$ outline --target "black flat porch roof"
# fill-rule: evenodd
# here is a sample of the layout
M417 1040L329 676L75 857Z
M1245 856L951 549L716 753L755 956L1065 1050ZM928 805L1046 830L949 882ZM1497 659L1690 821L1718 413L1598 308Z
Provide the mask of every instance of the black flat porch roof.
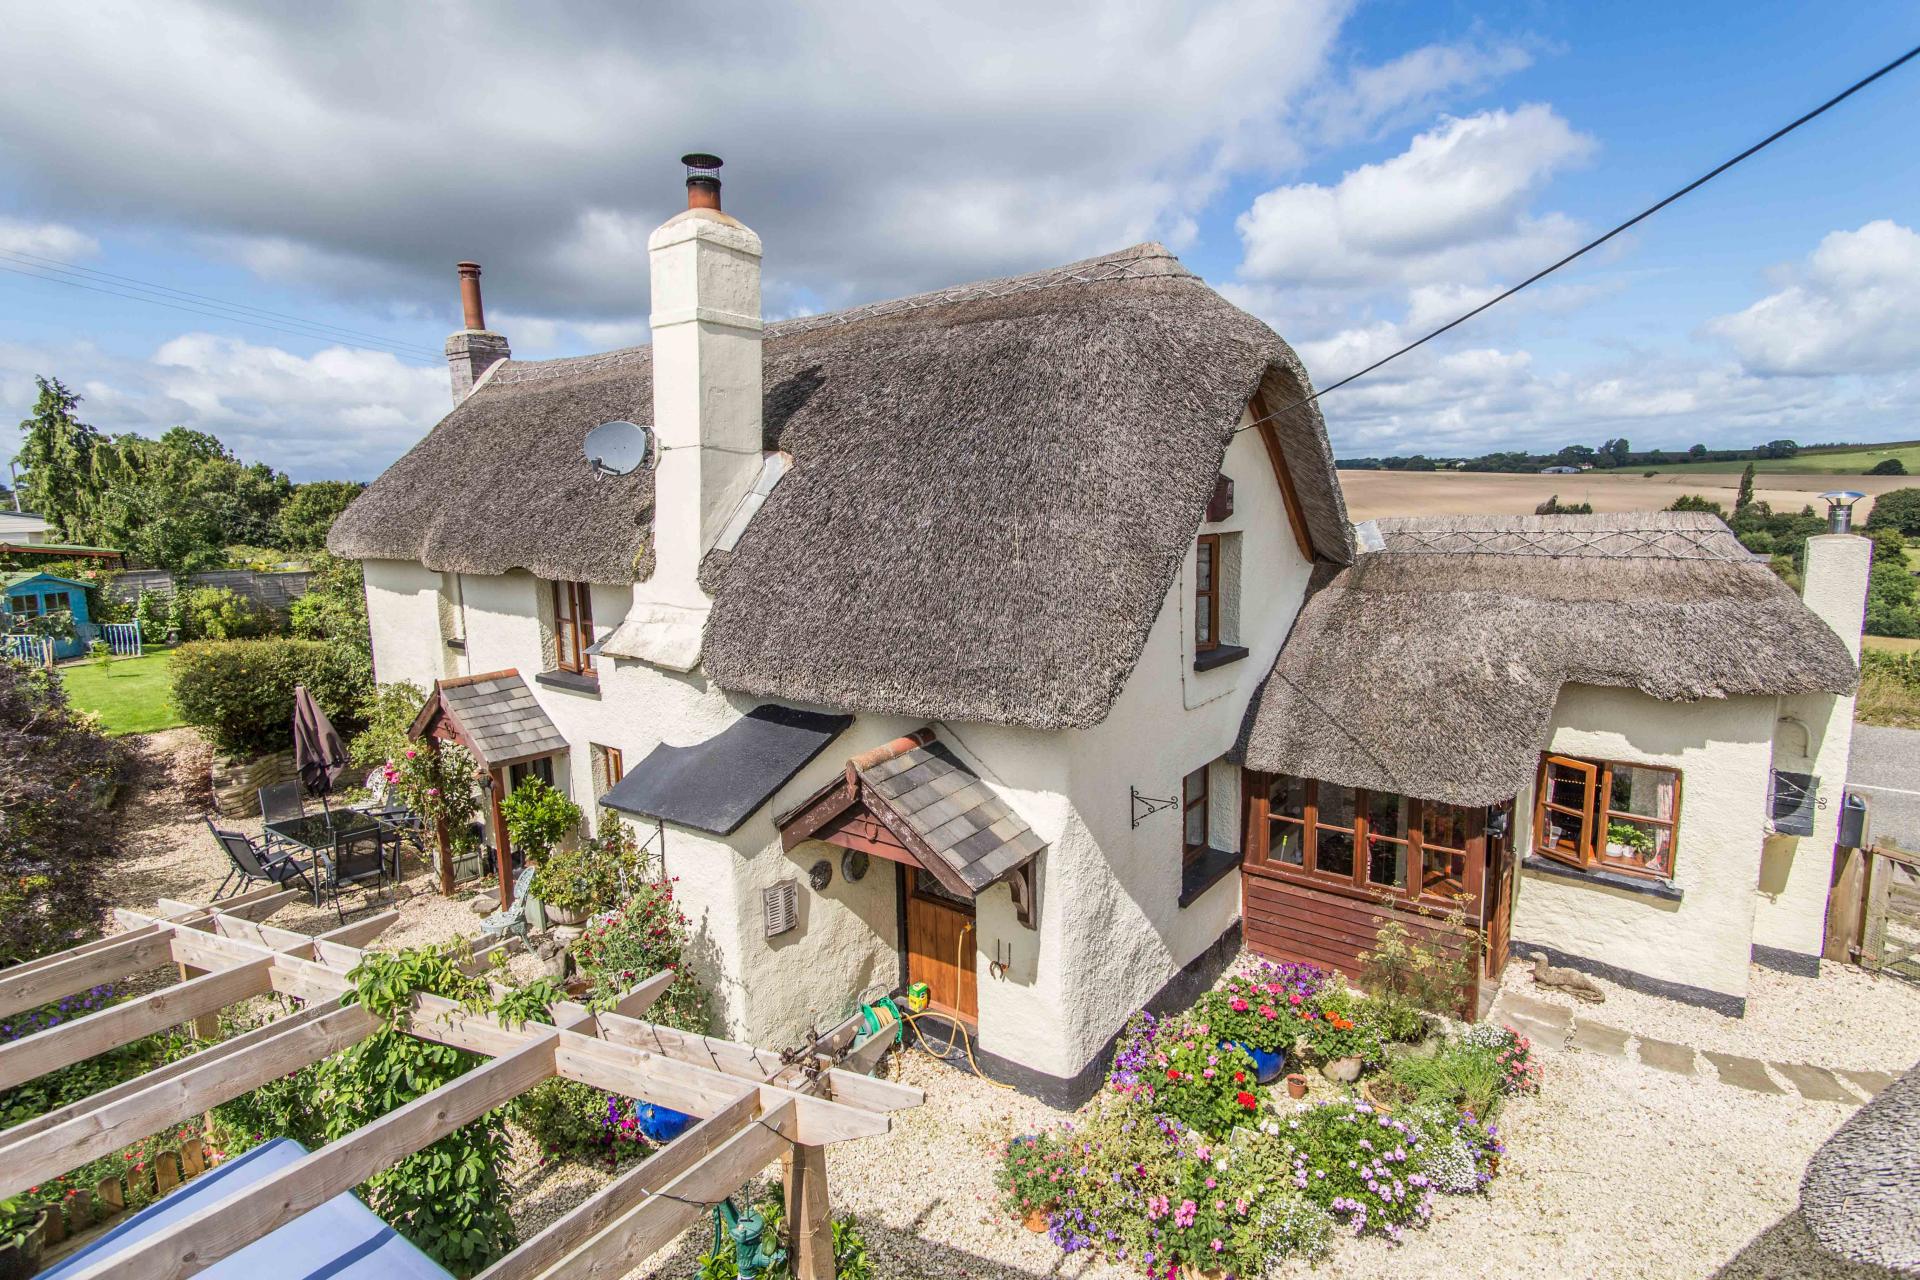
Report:
M600 799L602 805L622 812L662 820L717 835L729 835L852 723L854 717L765 705L753 709L713 738L688 747L658 746Z

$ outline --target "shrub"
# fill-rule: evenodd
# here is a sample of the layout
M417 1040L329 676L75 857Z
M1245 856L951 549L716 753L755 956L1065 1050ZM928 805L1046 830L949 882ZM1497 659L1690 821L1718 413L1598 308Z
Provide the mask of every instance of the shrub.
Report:
M1861 654L1861 681L1856 706L1856 718L1862 722L1893 727L1920 728L1920 653L1897 654L1868 648Z
M139 595L134 608L134 620L139 623L144 643L157 644L163 640L168 629L168 601L156 592L143 590Z
M1492 1053L1503 1074L1503 1092L1510 1095L1538 1092L1542 1068L1530 1058L1530 1039L1512 1027L1478 1022L1467 1029L1460 1040L1464 1046ZM1482 1114L1492 1115L1490 1110L1482 1110Z
M1357 1235L1374 1231L1399 1241L1407 1224L1423 1224L1431 1215L1434 1200L1430 1177L1419 1171L1425 1134L1415 1125L1376 1111L1363 1101L1341 1100L1303 1106L1287 1119L1273 1123L1272 1130L1288 1146L1296 1188L1327 1209Z
M1535 511L1535 515L1560 515L1593 514L1593 506L1588 502L1561 503L1556 493L1543 502L1537 505Z
M1897 476L1907 475L1907 469L1898 457L1890 457L1880 461L1867 470L1866 474L1872 476L1890 475Z
M526 778L498 803L512 847L532 863L543 862L555 847L579 826L583 815L579 807L538 776Z
M1240 1049L1215 1043L1216 1038L1206 1024L1195 1024L1173 1045L1159 1079L1155 1081L1151 1106L1155 1112L1179 1121L1190 1129L1213 1138L1223 1138L1252 1117L1259 1105L1255 1081L1256 1069L1251 1058Z
M216 640L248 639L271 635L278 629L279 620L272 612L229 589L217 587L199 587L184 591L182 638Z
M108 863L115 853L112 824L105 820L104 805L123 769L123 757L88 718L71 710L57 675L0 659L0 859L0 960L13 964L73 945L98 930L105 904Z
M553 852L538 867L530 890L543 904L571 913L590 914L618 906L631 886L638 886L646 880L643 856L627 826L616 818L605 817L601 834L584 842L578 849Z
M591 922L574 945L573 957L580 970L592 984L591 1001L610 1005L635 982L667 969L675 970L675 980L648 1011L649 1021L704 1034L710 1023L709 999L683 956L688 946L688 922L675 903L671 881L655 880L642 884L621 907Z
M631 1144L619 1144L608 1132L606 1123L608 1094L573 1080L555 1077L520 1096L513 1105L513 1117L548 1154L575 1155L605 1154L616 1159L626 1153L637 1153Z
M408 730L426 702L427 695L420 687L409 682L379 684L371 690L361 706L366 727L350 740L348 756L357 767L370 770L404 757L404 752L415 745L408 735Z
M1877 497L1865 523L1865 528L1869 530L1891 527L1908 537L1920 537L1920 488L1909 487L1894 490Z
M1351 992L1341 987L1328 987L1316 996L1313 1016L1306 1019L1306 1037L1313 1056L1322 1063L1357 1057L1370 1064L1382 1061L1384 1051L1379 1035L1374 1029L1359 1023L1360 999Z
M339 730L348 734L361 723L358 709L368 691L357 668L337 648L314 641L278 638L257 640L195 642L175 651L169 661L173 700L183 719L201 729L219 750L233 754L254 754L289 747L295 686L305 684Z
M1383 1080L1373 1085L1377 1092L1396 1101L1438 1108L1450 1113L1469 1111L1477 1115L1493 1116L1507 1090L1506 1069L1491 1050L1463 1044L1453 1044L1430 1057L1405 1056L1393 1061L1386 1069Z
M1469 930L1470 942L1453 947L1430 947L1417 940L1399 920L1379 917L1374 947L1360 954L1360 982L1380 1003L1381 1013L1399 1029L1407 1027L1406 1009L1446 1012L1457 1010L1472 978L1474 958L1478 953L1477 936ZM1467 930L1468 926L1461 906L1457 902L1445 920L1450 929Z
M1017 1137L1008 1142L993 1177L1004 1207L1016 1217L1023 1218L1034 1211L1051 1211L1071 1187L1074 1171L1081 1163L1076 1146L1057 1133L1044 1131L1037 1134Z

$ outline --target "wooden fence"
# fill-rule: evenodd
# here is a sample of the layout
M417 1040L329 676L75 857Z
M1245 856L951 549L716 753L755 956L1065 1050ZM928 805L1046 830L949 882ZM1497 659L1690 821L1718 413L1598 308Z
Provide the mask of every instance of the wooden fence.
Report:
M1920 983L1920 856L1880 846L1866 851L1871 856L1864 888L1859 962L1864 966Z
M36 666L51 667L53 663L53 642L50 638L25 634L0 634L0 657L9 658Z
M277 612L285 613L292 600L306 593L311 573L304 570L275 571L220 570L191 574L186 581L189 588L210 587L225 588ZM144 591L170 600L179 587L174 577L164 570L128 570L117 577L111 589L116 596L130 602L136 601Z

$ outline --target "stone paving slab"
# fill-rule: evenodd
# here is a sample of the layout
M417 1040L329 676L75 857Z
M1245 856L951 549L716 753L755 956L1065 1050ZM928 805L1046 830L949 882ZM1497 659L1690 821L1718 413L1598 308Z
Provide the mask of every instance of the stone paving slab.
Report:
M1884 1072L1868 1070L1839 1069L1838 1074L1854 1084L1870 1097L1876 1096L1883 1090L1894 1082L1895 1076Z
M1692 1047L1642 1036L1639 1040L1639 1056L1642 1063L1667 1071L1688 1076L1696 1074L1696 1052Z
M1830 1072L1817 1066L1774 1062L1766 1064L1784 1077L1805 1097L1811 1100L1854 1104L1858 1099Z
M1561 1006L1503 990L1498 1003L1503 1016L1532 1024L1531 1028L1554 1037L1566 1036L1572 1022L1571 1011Z
M1781 1094L1786 1091L1768 1076L1764 1064L1756 1059L1708 1050L1703 1054L1715 1067L1722 1082L1751 1091Z
M1630 1036L1627 1032L1604 1024L1582 1021L1576 1022L1570 1043L1573 1048L1598 1054L1615 1057L1625 1057Z

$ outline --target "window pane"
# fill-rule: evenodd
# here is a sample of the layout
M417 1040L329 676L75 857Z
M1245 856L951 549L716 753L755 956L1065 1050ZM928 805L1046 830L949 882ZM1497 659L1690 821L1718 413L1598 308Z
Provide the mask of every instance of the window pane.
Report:
M1404 888L1406 881L1407 850L1405 845L1385 840L1370 840L1367 879L1372 884L1385 887Z
M1270 823L1268 861L1303 867L1304 855L1304 828L1302 824L1275 818Z
M1425 804L1422 822L1422 838L1425 843L1455 849L1464 849L1467 837L1467 811L1459 807L1432 802Z
M1548 803L1559 805L1578 810L1584 808L1586 801L1587 774L1555 764L1548 767Z
M1273 816L1282 816L1300 819L1304 818L1307 784L1304 779L1285 775L1275 775L1270 779L1268 793L1269 814Z
M1203 597L1196 611L1195 620L1195 637L1197 644L1204 647L1213 643L1212 625L1210 613Z
M1322 827L1318 829L1316 865L1320 872L1330 875L1350 878L1353 870L1353 837L1351 833Z
M1612 765L1612 784L1607 807L1618 813L1629 813L1669 821L1673 820L1677 775L1670 770L1622 764Z
M1464 855L1424 847L1422 861L1423 871L1422 892L1437 897L1450 897L1464 891Z
M1609 861L1663 874L1671 868L1671 828L1614 818L1608 821L1604 851Z
M1355 795L1351 788L1322 782L1318 790L1318 816L1320 824L1348 828L1353 827Z
M1196 590L1202 594L1211 594L1214 584L1214 554L1215 544L1210 541L1202 541L1197 544L1196 565Z
M1367 813L1369 828L1373 834L1384 837L1403 838L1407 835L1407 815L1410 803L1406 798L1388 793L1370 792L1368 796Z
M1580 817L1549 809L1543 813L1544 829L1541 834L1543 845L1576 852L1583 847L1583 837L1584 820Z

